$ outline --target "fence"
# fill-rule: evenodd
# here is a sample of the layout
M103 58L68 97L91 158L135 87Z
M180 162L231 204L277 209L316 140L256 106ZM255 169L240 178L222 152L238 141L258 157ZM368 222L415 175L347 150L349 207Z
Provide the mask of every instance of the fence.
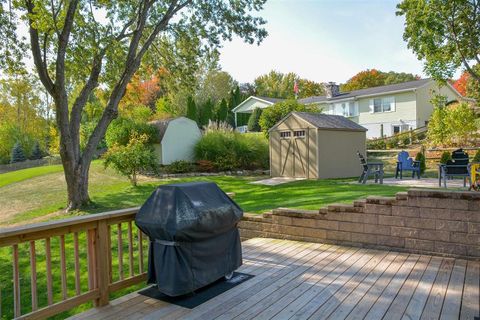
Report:
M110 294L120 290L145 281L146 277L145 262L147 239L132 223L138 208L132 208L93 215L78 217L17 228L0 230L0 249L10 248L10 259L3 252L0 269L5 279L13 279L10 285L4 280L2 285L12 288L11 295L8 288L3 289L4 293L2 299L12 299L13 303L4 302L3 304L12 306L3 312L7 318L32 319L41 319L58 314L90 301L99 307L108 304ZM8 277L5 263L11 265L13 277Z

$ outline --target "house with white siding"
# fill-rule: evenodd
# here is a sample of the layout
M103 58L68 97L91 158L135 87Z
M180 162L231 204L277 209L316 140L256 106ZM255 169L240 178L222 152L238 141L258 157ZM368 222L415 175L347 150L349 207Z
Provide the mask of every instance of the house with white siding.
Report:
M463 98L450 83L440 85L432 79L421 79L403 83L376 87L346 92L340 92L338 85L332 82L325 84L326 95L309 97L297 100L302 104L316 104L324 113L334 115L342 115L368 129L367 134L368 138L380 137L382 133L386 136L426 126L434 108L430 101L435 94L440 94L446 97L448 102L458 101ZM256 108L266 108L275 103L268 98L252 96L233 109L233 113L251 113Z

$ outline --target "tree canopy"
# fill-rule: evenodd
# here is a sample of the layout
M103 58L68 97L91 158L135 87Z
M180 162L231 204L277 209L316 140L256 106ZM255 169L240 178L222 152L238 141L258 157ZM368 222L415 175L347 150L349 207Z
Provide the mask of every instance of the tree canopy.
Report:
M299 89L298 98L301 98L313 96L319 96L324 94L323 86L319 83L305 79L300 78L296 73L283 73L275 71L271 71L270 73L257 77L254 81L255 93L259 96L264 96L274 98L282 98L286 99L295 97L294 86L296 80Z
M388 72L383 72L376 69L366 69L368 70L361 71L348 80L346 83L341 85L341 91L350 91L374 87L393 84L416 80L420 78L419 76L408 73L400 73L392 71Z
M60 140L60 153L67 183L68 199L68 209L77 209L90 202L88 194L88 173L93 156L111 121L117 117L119 104L133 76L145 59L158 63L154 69L169 65L165 62L173 56L191 58L196 54L183 54L193 48L199 54L211 51L220 46L222 41L231 39L235 34L248 43L260 42L268 35L263 26L267 21L253 14L262 9L266 0L172 0L82 1L36 0L14 1L0 0L0 36L3 43L0 53L0 66L11 71L30 53L33 58L36 71L42 84L53 99L55 106L56 122ZM89 98L99 86L104 90L105 102L103 111L88 137L84 149L80 143L80 126L83 112ZM21 37L21 22L28 24L29 42ZM163 49L170 47L174 55L162 55ZM181 69L190 67L190 63L180 63L175 66ZM158 53L154 57L152 47ZM11 4L12 8L4 9Z
M480 63L480 0L467 1L463 0L403 0L397 7L397 14L405 17L404 39L408 42L408 47L414 51L419 59L425 60L425 71L434 78L441 80L451 79L460 66L464 67L473 78L480 81L480 70L474 70L473 65Z

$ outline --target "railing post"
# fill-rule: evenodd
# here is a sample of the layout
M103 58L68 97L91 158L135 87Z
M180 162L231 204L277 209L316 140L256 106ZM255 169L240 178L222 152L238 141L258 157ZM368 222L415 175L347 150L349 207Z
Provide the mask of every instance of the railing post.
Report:
M96 235L96 244L95 248L96 260L97 264L96 267L96 271L97 283L100 294L99 298L95 302L95 306L103 306L109 304L109 292L110 272L109 263L110 239L110 235L107 220L99 220Z

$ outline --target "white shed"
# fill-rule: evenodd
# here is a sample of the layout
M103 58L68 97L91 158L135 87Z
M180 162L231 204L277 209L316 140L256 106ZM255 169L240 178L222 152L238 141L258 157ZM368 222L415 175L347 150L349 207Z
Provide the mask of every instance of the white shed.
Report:
M171 164L172 162L181 160L188 161L194 161L194 146L200 139L202 135L200 130L196 122L185 117L176 118L154 121L150 123L157 127L159 132L159 143L154 145L157 155L160 164L165 165Z

